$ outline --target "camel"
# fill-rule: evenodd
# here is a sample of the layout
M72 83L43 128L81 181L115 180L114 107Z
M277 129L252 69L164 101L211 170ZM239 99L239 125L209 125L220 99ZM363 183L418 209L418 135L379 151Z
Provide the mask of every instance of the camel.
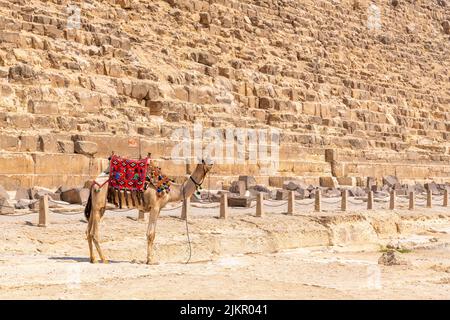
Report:
M202 162L198 164L190 177L182 184L172 184L170 192L158 197L156 189L151 184L144 192L143 196L144 200L142 205L138 205L136 208L144 212L149 212L149 222L147 232L147 264L157 264L153 256L153 246L156 230L156 223L161 210L170 202L178 202L187 198L191 197L204 181L207 174L211 169L212 165L211 161L200 160ZM102 263L108 263L99 245L99 224L103 217L106 207L108 187L108 182L101 186L96 184L92 186L90 194L85 210L85 215L88 220L88 225L86 233L90 252L90 262L95 263L97 262L93 248L94 243ZM106 173L102 176L106 179Z

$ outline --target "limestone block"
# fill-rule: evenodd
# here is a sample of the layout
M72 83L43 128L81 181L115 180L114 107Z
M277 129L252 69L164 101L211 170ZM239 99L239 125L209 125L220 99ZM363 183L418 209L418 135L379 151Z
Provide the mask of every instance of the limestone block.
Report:
M19 138L15 136L12 135L0 134L0 150L11 151L15 151L18 149L19 145Z
M15 200L26 199L31 199L30 189L28 188L21 187L16 190L15 199Z
M38 151L49 153L55 153L59 152L58 144L57 142L57 138L53 135L47 134L49 135L43 135L39 136L38 141Z
M321 187L334 188L338 188L339 186L339 185L338 181L336 177L327 176L325 177L320 177L319 182L320 180L320 185Z
M99 109L101 105L101 98L98 94L94 94L90 92L87 92L83 91L81 92L76 92L75 95L78 101L84 109L84 111L89 112L97 112Z
M28 112L36 114L44 114L48 115L53 114L58 114L59 108L58 109L58 104L57 102L49 101L38 101L30 100L28 103Z
M158 115L158 116L162 115L164 110L166 110L166 111L170 110L168 101L162 101L158 100L158 101L147 100L146 103L146 107L149 108L149 114L152 115Z
M86 188L74 188L61 192L61 200L72 204L85 204L89 198L90 190Z
M33 152L37 151L38 147L38 143L39 137L37 137L34 135L21 135L20 138L20 151L31 152Z
M256 186L256 180L254 176L241 175L238 179L239 181L243 181L244 182L245 190L248 190L253 187Z
M77 174L79 175L83 174L90 175L90 161L88 157L82 155L76 154L63 154L59 153L55 154L47 154L35 153L33 157L35 165L35 175L56 175L69 174L73 175Z
M275 102L272 98L268 97L259 97L259 108L264 109L271 109L275 107Z
M198 53L198 61L196 62L209 66L211 66L217 63L217 57L211 53L207 52L202 52Z
M62 153L74 153L74 142L69 140L59 140L57 141L58 145L58 151Z
M97 144L93 142L77 140L74 144L74 149L75 153L80 154L89 155L87 156L92 156L96 154L98 150L98 148Z

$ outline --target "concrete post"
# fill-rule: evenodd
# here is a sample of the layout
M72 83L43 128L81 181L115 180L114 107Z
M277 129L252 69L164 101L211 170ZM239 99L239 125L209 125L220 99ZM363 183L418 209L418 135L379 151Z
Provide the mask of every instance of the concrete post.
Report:
M409 210L414 210L415 208L415 192L413 191L412 190L409 194Z
M190 198L185 198L187 199L184 199L182 207L181 219L186 220L187 218L190 205Z
M373 191L369 191L368 194L367 208L368 210L372 210L373 208L374 199L374 195Z
M227 218L228 214L228 204L227 195L226 193L222 193L220 203L220 218L225 219Z
M426 204L427 208L432 208L432 193L430 189L427 189L427 199Z
M341 210L343 211L347 211L348 203L348 190L345 189L341 191Z
M288 209L287 213L288 215L292 215L294 214L294 210L295 202L294 204L295 198L295 196L294 191L289 191L288 198Z
M48 202L48 195L45 195L41 197L39 201L39 217L38 226L41 227L46 227L48 224L49 205Z
M263 197L263 193L258 193L257 196L256 214L256 217L262 217L264 214L264 208Z
M321 193L320 188L316 188L315 195L315 210L316 212L320 212L321 210Z
M395 208L395 202L396 194L395 190L392 190L390 193L390 203L389 208L390 210L394 210Z
M449 197L449 193L448 189L445 189L444 192L443 205L444 207L448 207Z

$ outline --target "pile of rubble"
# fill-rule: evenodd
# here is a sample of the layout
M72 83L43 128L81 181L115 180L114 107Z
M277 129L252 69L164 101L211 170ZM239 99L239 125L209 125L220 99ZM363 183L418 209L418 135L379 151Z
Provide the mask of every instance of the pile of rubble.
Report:
M41 187L25 188L19 188L14 192L7 192L0 184L0 214L9 214L13 213L15 209L37 209L39 206L39 199L46 194L51 200L56 201L61 204L76 204L83 205L87 202L89 195L89 189L84 187L80 188L59 187L57 190L53 190ZM14 193L14 197L10 195Z
M264 199L279 200L287 200L290 191L294 191L295 200L312 199L315 197L315 192L318 188L322 191L322 196L327 198L340 197L342 190L348 190L349 197L359 197L363 198L367 197L369 191L373 191L375 198L383 198L389 196L390 191L395 190L397 195L407 195L411 192L418 194L424 194L429 189L433 195L443 195L445 189L450 189L450 183L444 184L439 184L434 182L409 184L401 183L397 177L393 176L386 176L378 182L376 178L368 177L364 186L358 186L340 185L336 182L333 186L317 185L305 184L304 182L293 180L284 181L281 188L268 187L257 183L255 177L251 176L239 176L238 180L234 181L216 194L211 195L208 191L204 191L200 198L205 199L209 198L213 201L219 201L221 192L228 192L228 204L231 206L248 206L251 200L255 200L257 193L263 193ZM199 200L195 197L194 201ZM244 202L242 199L248 199Z

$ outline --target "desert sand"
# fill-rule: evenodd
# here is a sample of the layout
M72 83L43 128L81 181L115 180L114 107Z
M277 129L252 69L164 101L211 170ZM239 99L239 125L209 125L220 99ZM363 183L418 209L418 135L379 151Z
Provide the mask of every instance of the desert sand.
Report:
M377 209L371 211L355 208L350 212L328 210L318 213L306 211L290 216L282 214L283 208L268 210L263 218L253 216L253 209L233 209L226 220L216 218L218 209L204 209L192 208L188 221L190 238L192 242L192 258L186 265L189 254L185 221L178 218L180 209L163 212L158 222L155 248L159 265L144 265L146 245L145 235L147 223L136 221L137 211L107 211L101 226L101 242L110 264L89 264L87 243L84 232L87 225L81 212L71 215L51 213L49 227L36 227L37 213L14 217L0 216L0 299L7 299L421 299L448 299L450 295L450 208L436 207L431 209L419 208L412 212L402 208L394 210ZM396 253L406 264L388 266L378 264L378 260L387 246L397 248Z

